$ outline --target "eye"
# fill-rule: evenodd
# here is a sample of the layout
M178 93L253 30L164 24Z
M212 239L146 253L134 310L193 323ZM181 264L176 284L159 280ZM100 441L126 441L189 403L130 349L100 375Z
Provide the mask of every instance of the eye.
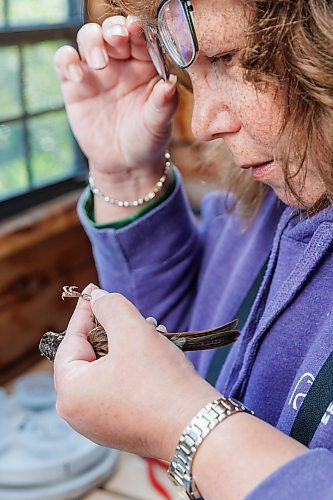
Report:
M218 63L222 63L228 66L229 65L232 63L235 55L235 51L229 51L213 57L209 58L212 65L217 65Z

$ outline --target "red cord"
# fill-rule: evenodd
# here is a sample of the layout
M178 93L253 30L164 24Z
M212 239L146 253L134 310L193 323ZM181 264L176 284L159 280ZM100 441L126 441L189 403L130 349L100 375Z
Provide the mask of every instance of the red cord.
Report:
M145 458L145 460L148 466L148 471L149 479L151 484L154 488L156 490L160 493L165 500L172 500L172 497L166 488L160 483L155 474L154 466L156 465L166 470L168 469L168 465L167 463L157 459L149 458Z

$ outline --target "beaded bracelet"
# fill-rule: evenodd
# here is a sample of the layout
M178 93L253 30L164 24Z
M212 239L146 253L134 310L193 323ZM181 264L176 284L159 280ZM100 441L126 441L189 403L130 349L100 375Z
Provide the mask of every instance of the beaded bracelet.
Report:
M148 193L144 196L132 201L120 200L117 199L105 194L96 187L92 174L89 171L89 185L91 190L93 194L101 198L105 202L111 205L128 208L131 207L138 207L148 203L154 199L158 193L160 193L167 179L168 175L171 165L170 159L171 157L168 151L165 155L165 165L162 176L160 178L157 182L153 190Z

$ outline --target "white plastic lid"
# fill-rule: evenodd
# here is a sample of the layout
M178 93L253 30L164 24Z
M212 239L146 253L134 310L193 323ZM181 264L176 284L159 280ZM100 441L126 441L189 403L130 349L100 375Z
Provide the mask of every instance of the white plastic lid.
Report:
M56 401L56 396L52 374L48 372L41 372L43 373L38 373L26 375L17 379L12 395L18 405L27 410L34 411L38 411L53 407Z
M42 412L39 414L32 414L30 418L28 417L20 434L20 441L24 446L33 456L47 460L52 460L57 457L66 457L66 455L74 450L77 445L75 438L76 434L65 421L60 418L56 413L46 412Z
M10 419L6 417L0 416L0 455L5 452L10 448L13 443L15 438L16 428L14 424Z

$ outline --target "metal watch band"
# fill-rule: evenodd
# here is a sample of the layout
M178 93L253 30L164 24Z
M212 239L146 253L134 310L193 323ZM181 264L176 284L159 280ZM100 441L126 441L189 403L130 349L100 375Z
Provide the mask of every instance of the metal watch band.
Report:
M192 476L192 472L193 460L198 449L205 438L217 425L228 417L236 413L245 412L255 414L240 402L232 398L228 398L221 396L220 398L203 407L191 421L182 433L173 458L170 464L168 471L169 476L175 485L181 488L186 498L193 500L203 500Z

